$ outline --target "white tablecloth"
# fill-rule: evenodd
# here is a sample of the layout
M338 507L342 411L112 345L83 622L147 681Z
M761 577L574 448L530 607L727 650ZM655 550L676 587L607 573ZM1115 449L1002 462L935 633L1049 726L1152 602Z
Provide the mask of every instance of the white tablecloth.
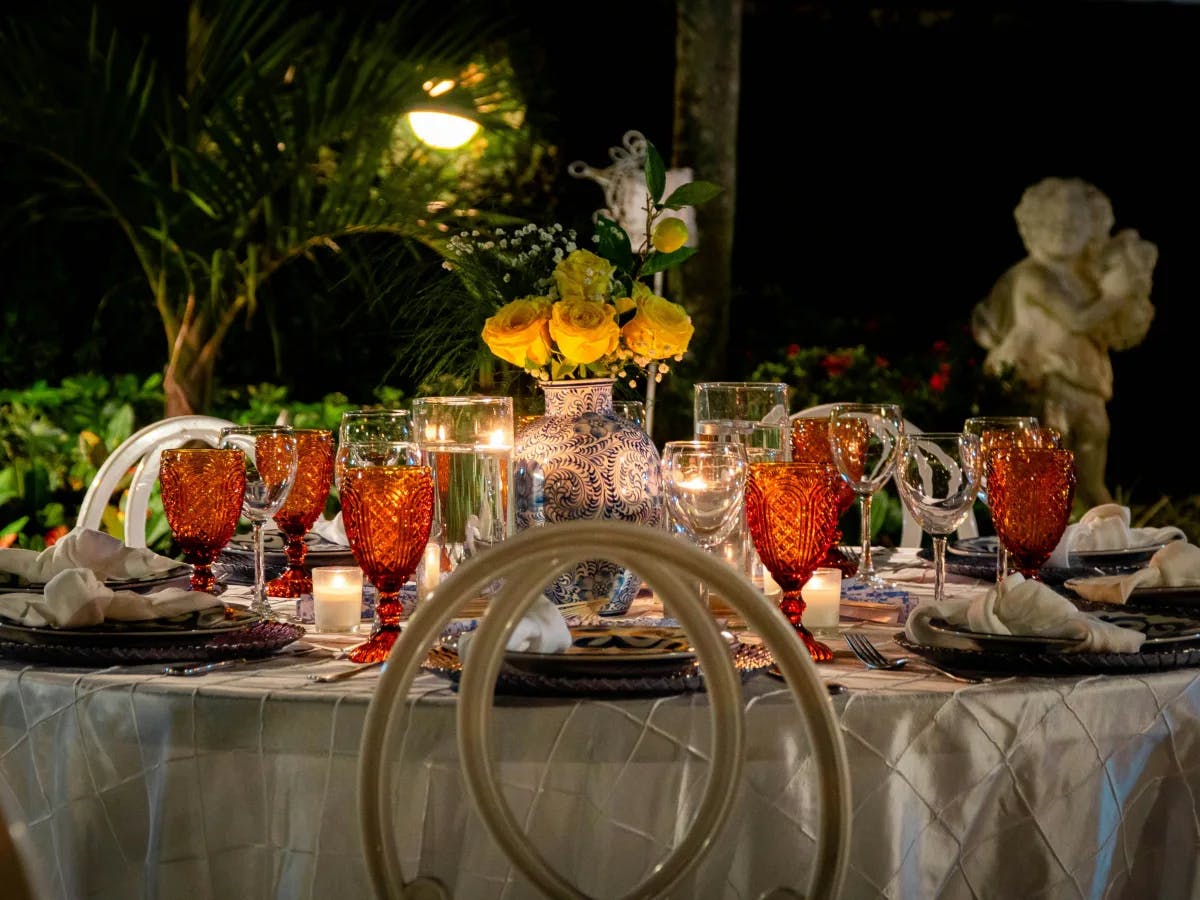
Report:
M355 799L358 741L377 676L367 673L337 684L310 684L306 672L341 669L346 663L299 656L198 678L165 677L149 666L95 671L0 662L0 790L7 812L27 827L42 875L57 896L76 898L314 898L371 896L359 847ZM854 824L846 897L932 898L999 897L1192 898L1200 895L1200 670L1144 675L1017 679L978 685L961 685L926 671L866 672L836 640L837 659L822 674L851 688L835 699L852 764ZM593 895L610 896L633 885L682 833L704 788L709 728L704 694L639 699L497 699L497 753L510 802L545 851ZM727 830L678 897L750 897L778 884L807 885L813 827L812 766L790 699L779 682L762 676L747 684L747 765L743 790ZM467 898L536 896L508 867L472 813L457 767L453 693L434 675L418 681L404 759L378 762L408 767L397 801L396 835L406 850L407 871L437 876ZM895 626L863 626L890 653Z

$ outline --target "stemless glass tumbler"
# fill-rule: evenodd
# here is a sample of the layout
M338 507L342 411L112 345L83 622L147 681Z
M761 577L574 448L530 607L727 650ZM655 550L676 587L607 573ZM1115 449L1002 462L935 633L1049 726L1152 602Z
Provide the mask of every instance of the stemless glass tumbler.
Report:
M510 496L513 471L514 425L513 403L511 397L470 397L449 396L416 398L413 402L412 423L422 462L430 467L435 488L433 522L419 580L423 593L435 589L441 578L453 571L462 561L510 537L515 530L515 509Z
M164 513L185 561L191 565L190 590L217 593L217 585L212 568L217 553L229 542L237 528L245 484L245 471L243 455L240 450L201 448L164 449L161 454L159 476Z
M740 443L745 449L748 461L784 461L790 459L789 419L788 415L789 387L783 382L699 382L694 385L694 438L698 440ZM763 566L754 547L743 514L740 518L738 527L729 540L726 558L741 557L743 570L754 582L762 584Z

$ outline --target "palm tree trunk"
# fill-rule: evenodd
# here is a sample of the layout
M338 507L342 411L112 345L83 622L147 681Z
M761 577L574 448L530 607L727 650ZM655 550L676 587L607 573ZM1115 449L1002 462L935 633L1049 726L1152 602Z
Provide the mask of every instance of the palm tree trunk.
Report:
M693 168L695 178L717 183L725 189L716 198L696 209L701 251L685 265L669 271L671 295L682 299L691 313L696 332L690 346L703 349L689 366L695 380L712 380L726 377L732 284L731 272L736 194L737 135L743 0L678 0L677 5L675 111L672 165Z

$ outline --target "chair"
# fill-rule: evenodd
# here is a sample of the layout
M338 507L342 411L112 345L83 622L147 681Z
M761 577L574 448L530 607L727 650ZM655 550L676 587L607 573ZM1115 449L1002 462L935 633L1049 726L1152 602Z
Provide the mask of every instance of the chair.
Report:
M528 529L463 564L440 585L433 599L419 607L395 645L368 710L360 747L358 779L360 830L370 878L378 897L447 897L443 883L428 877L404 880L384 798L393 796L395 764L380 764L381 760L395 760L404 734L404 710L411 685L430 647L456 612L499 578L504 582L471 640L471 651L460 681L456 721L459 761L475 809L494 841L519 871L549 897L582 897L581 892L552 868L532 845L502 796L491 757L492 693L510 632L550 580L571 564L601 554L635 570L671 607L691 638L705 673L713 738L710 775L691 826L666 857L628 896L656 897L664 894L699 863L729 814L739 785L745 725L741 682L730 661L728 647L696 589L697 580L707 584L740 613L771 650L801 713L811 742L816 770L824 774L817 786L820 804L812 880L805 897L836 898L843 882L850 831L850 787L847 759L838 721L808 653L778 609L748 579L720 559L669 533L618 520L581 520ZM792 890L779 889L772 896L798 897Z
M128 547L144 547L147 504L159 471L159 454L164 449L179 447L191 441L199 441L216 446L221 428L235 423L225 419L202 415L186 415L167 418L146 426L122 442L102 464L88 489L76 520L76 527L100 528L104 511L118 487L131 468L136 467L132 477L125 509L124 540Z
M902 508L902 528L899 546L909 548L921 548L923 530L906 508ZM790 415L791 420L803 417L827 417L835 403L826 403L804 409ZM977 537L979 533L977 521L973 509L965 521L957 530L957 536L961 539ZM903 419L906 432L911 434L922 433L921 429L907 419ZM894 486L894 479L889 478L889 482Z

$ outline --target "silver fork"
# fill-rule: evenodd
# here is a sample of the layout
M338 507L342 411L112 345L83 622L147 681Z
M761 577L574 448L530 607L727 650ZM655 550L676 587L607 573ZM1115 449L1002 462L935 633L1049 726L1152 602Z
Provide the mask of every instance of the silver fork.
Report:
M849 631L842 634L848 645L858 659L868 668L880 670L898 670L904 668L910 661L911 657L903 657L888 659L874 646L865 635ZM965 683L983 683L992 680L985 676L965 676L950 671L926 659L922 658L919 662L953 680Z

